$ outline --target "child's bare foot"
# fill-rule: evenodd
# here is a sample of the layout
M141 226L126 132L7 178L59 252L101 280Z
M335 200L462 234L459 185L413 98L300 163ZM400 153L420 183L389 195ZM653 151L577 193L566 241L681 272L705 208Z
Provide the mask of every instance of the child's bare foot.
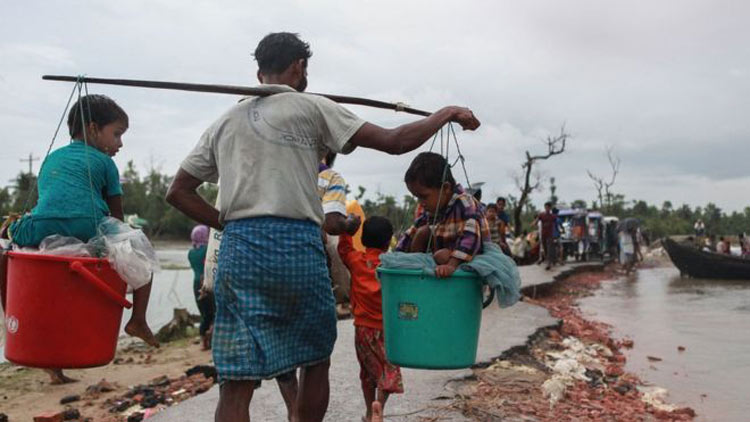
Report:
M376 401L375 400L372 404L372 416L370 422L383 422L382 406L380 402Z
M68 377L64 375L62 369L43 369L50 377L50 385L60 385L70 383L77 382L78 380Z
M132 336L137 337L141 339L148 344L152 346L157 348L159 347L159 343L148 326L145 321L141 321L132 319L126 324L124 331L128 334Z

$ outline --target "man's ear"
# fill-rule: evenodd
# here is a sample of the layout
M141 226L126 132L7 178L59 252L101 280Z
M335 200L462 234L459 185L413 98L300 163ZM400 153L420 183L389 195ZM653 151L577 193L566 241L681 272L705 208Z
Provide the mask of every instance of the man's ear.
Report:
M258 81L262 84L263 82L262 75L260 70L258 70L256 74Z
M99 130L99 128L97 124L93 122L89 122L85 127L85 136L87 141L95 140L98 136Z

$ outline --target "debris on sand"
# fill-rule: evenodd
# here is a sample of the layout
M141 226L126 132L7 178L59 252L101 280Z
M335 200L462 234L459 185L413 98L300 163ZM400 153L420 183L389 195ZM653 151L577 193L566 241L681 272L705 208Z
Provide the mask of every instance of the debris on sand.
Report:
M625 371L626 358L622 352L623 348L632 347L632 340L617 341L610 336L610 327L602 323L585 319L575 305L576 299L587 294L609 275L605 272L578 274L555 284L546 296L527 301L547 308L553 316L561 319L561 326L539 331L523 349L515 349L485 369L475 369L475 376L463 382L471 385L463 389L474 394L458 396L455 406L466 416L481 420L500 420L514 422L528 421L543 422L571 421L592 422L615 420L619 422L654 421L691 421L696 415L691 408L679 408L666 403L666 389L646 389L639 378Z

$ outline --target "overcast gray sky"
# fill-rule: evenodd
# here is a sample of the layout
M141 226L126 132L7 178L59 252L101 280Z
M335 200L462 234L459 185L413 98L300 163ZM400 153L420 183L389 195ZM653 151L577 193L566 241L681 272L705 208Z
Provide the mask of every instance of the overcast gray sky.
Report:
M311 46L314 54L309 66L309 90L404 102L429 111L448 104L469 105L484 124L476 133L458 133L471 181L486 181L485 197L515 193L512 173L520 168L525 151L543 152L542 138L557 131L564 122L573 137L567 152L540 165L544 177L555 176L560 198L593 200L597 194L585 170L604 175L609 171L604 149L611 145L623 161L615 190L630 199L697 205L712 201L725 210L739 210L750 205L747 193L750 150L750 3L714 1L382 1L182 1L172 0L2 2L0 10L0 184L8 183L26 165L18 161L29 154L43 157L73 85L40 80L44 73L227 84L255 84L256 65L250 54L264 34L276 31L297 31ZM125 146L114 159L121 169L132 159L142 172L151 166L173 174L205 128L237 99L231 96L89 85L89 91L112 96L130 114L130 129L124 136ZM402 174L415 154L399 157L361 150L339 159L337 167L355 191L360 184L370 193L406 194ZM373 123L390 126L415 120L411 116L353 106L352 110ZM549 196L547 189L532 196L537 205ZM60 147L69 141L64 130L55 145Z

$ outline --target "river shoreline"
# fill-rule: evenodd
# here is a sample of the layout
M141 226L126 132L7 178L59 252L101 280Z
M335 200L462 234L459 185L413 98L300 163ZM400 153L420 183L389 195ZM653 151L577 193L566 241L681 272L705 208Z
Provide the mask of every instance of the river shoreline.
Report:
M624 350L633 346L632 340L613 338L611 326L590 318L584 318L577 304L578 299L590 295L604 283L613 281L618 274L615 265L609 265L602 271L584 270L532 290L526 289L525 302L543 307L560 321L559 326L541 328L524 347L508 350L488 366L474 369L472 378L453 387L458 397L453 406L470 419L481 421L676 421L689 421L694 419L695 413L691 408L674 406L665 402L666 390L652 385L634 374L626 372ZM644 265L660 265L657 261Z

